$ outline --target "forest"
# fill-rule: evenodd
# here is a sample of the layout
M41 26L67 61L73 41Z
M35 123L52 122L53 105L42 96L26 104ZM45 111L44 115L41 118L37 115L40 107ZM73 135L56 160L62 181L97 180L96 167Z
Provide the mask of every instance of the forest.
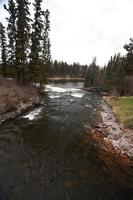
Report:
M42 10L41 4L43 0L35 0L33 4L34 12L34 16L32 20L30 10L31 3L27 0L9 0L8 5L4 5L4 9L6 10L8 14L6 19L7 21L7 28L0 22L0 36L1 58L1 75L8 77L12 77L18 82L23 84L27 84L31 82L38 82L41 84L46 82L47 75L49 66L51 61L50 44L50 39L49 35L50 27L50 13L48 9Z
M126 44L125 43L124 48L127 52L126 56L121 56L121 54L119 53L112 56L111 57L107 64L103 67L100 67L97 65L96 58L95 56L94 58L91 64L90 64L86 74L85 85L85 87L96 87L104 91L108 92L112 95L118 95L122 96L126 95L129 96L133 95L133 40L131 37L129 44Z
M32 6L34 7L34 18L31 17L30 9L31 3L27 0L15 0L9 0L8 5L4 5L4 9L8 12L7 23L7 28L0 22L0 51L1 55L0 66L0 70L2 75L8 77L12 77L18 82L23 84L38 83L41 85L46 83L48 77L54 77L58 76L67 77L81 77L85 78L85 87L96 87L101 90L106 91L112 94L125 95L133 95L133 40L131 37L129 44L125 44L124 48L127 52L125 56L121 56L120 53L116 54L109 59L108 63L104 66L100 66L97 64L96 57L94 57L92 62L89 66L87 65L82 65L78 63L69 64L66 62L56 60L52 62L50 38L49 34L50 30L50 13L48 9L42 10L41 4L43 0L35 0Z
M60 61L59 63L56 59L54 62L51 62L51 65L49 69L49 76L52 77L57 76L68 77L66 76L73 78L75 77L76 79L76 77L81 78L85 78L88 66L86 65L82 65L78 63L69 64L66 62Z

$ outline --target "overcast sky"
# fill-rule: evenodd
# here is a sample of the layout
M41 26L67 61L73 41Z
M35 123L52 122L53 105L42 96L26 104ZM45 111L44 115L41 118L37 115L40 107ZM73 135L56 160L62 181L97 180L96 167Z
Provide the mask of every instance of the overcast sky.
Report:
M49 9L51 13L51 44L52 58L55 59L66 61L69 63L75 62L79 62L82 64L89 64L94 56L96 56L98 64L103 65L107 62L111 55L118 52L125 53L123 46L124 44L129 42L129 38L133 36L133 0L44 0L43 3L43 7ZM6 11L3 10L2 4L8 0L0 0L0 20L4 21L4 18Z

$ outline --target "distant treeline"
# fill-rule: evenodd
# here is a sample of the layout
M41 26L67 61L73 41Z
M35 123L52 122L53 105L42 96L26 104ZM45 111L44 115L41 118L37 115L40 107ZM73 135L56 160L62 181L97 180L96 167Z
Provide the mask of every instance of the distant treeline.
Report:
M96 58L94 58L87 71L86 76L85 83L85 87L97 87L102 90L110 93L116 95L114 94L121 95L133 95L133 39L130 39L130 43L125 45L124 48L125 48L127 52L126 56L121 56L119 52L119 54L116 54L112 57L110 59L107 65L103 67L102 68L98 66L96 62Z
M66 77L66 76L73 77L84 78L86 74L88 66L86 65L81 65L77 63L69 64L68 64L65 62L61 62L61 61L59 62L55 60L51 65L49 68L49 77L59 76Z
M45 10L42 9L42 0L34 0L33 7L34 8L33 19L31 18L30 7L30 0L8 0L8 4L3 6L7 13L7 28L0 22L0 71L3 75L8 77L12 77L18 82L25 84L31 83L31 82L43 84L46 83L47 77L63 76L76 77L85 77L85 87L97 87L102 90L112 93L115 93L121 95L133 95L133 39L130 39L130 42L124 46L124 47L127 52L126 56L121 56L119 53L111 57L107 65L103 67L99 67L96 62L96 58L94 58L92 62L89 66L85 65L81 65L77 63L69 64L65 62L51 61L50 42L49 32L50 30L50 13L47 9Z
M3 6L7 13L8 18L6 18L7 22L7 28L0 22L0 67L1 73L5 76L9 76L14 78L18 82L24 83L35 82L39 82L40 84L45 83L47 76L49 67L51 62L50 43L49 30L50 32L50 21L49 19L50 13L47 9L42 11L42 6L41 4L43 0L34 0L32 5L29 0L8 0L8 4ZM34 12L32 20L30 10L31 10L30 6L33 6Z

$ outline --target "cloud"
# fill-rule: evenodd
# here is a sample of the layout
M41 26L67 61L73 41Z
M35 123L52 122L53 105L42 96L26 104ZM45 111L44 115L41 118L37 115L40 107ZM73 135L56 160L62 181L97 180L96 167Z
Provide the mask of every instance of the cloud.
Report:
M7 15L7 11L3 8L3 4L7 3L7 1L5 0L0 0L0 22L4 23L6 26L6 22L5 18Z
M86 63L90 62L93 56L97 56L99 62L102 66L108 60L111 55L118 52L124 53L123 46L129 39L133 33L133 27L130 23L130 19L133 19L133 11L132 13L133 6L133 2L125 0L92 0L94 1L86 0L81 1L77 0L70 1L72 0L50 0L49 5L51 12L51 23L52 27L51 31L52 51L54 58L66 60L69 62L78 61L82 63Z
M4 1L5 0L0 0L0 4L2 4Z
M75 62L79 62L84 64L91 62L92 58L96 56L100 65L104 65L113 54L118 52L125 53L123 45L129 41L129 39L133 34L133 28L132 24L133 14L133 1L131 0L82 0L44 0L43 3L43 9L49 8L51 15L51 30L50 37L51 35L52 53L53 59L63 60L70 63ZM2 13L2 21L5 13L1 7L0 10Z

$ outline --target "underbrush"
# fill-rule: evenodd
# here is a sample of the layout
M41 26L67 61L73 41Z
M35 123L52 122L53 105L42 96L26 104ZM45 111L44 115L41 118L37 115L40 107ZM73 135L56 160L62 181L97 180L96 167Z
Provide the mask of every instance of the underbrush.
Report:
M29 102L34 102L38 95L36 89L31 87L21 85L17 85L13 79L7 79L0 76L0 114L2 114L6 112L8 112L19 109L20 106Z

